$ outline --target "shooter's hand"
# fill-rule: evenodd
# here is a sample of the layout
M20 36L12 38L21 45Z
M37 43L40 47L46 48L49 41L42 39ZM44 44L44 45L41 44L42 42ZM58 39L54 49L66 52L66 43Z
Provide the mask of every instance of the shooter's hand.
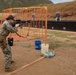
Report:
M16 24L15 26L17 29L20 25L21 24Z

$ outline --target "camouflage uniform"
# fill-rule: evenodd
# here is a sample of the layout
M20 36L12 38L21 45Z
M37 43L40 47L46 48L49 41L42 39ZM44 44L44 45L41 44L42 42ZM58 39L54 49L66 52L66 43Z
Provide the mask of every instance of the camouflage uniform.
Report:
M60 13L58 11L56 14L56 21L60 21Z
M10 23L6 20L7 21L3 21L5 22L3 23L1 28L0 29L0 46L4 55L5 59L5 68L10 68L12 57L11 48L6 42L6 38L9 34L10 32L13 33L17 32L17 28L16 27L12 27L11 24L12 23Z

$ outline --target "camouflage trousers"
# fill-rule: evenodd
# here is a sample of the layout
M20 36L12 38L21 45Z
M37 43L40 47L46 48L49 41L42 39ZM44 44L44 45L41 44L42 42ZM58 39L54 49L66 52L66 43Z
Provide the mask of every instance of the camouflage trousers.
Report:
M12 57L11 48L6 42L6 37L2 36L0 36L0 46L4 55L5 61L5 68L10 68Z
M7 47L1 47L2 49L3 55L4 53L5 63L5 68L10 68L12 58L11 47L8 45L5 46Z

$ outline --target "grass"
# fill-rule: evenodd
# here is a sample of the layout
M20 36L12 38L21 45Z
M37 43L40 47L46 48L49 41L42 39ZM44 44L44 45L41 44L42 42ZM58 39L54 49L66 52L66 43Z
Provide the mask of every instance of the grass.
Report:
M76 48L76 44L74 43L69 43L66 41L62 42L55 40L53 40L49 42L50 49L54 50L55 49L61 47L71 47Z
M53 36L64 38L68 38L71 34L59 32L53 31L48 33L51 34Z
M76 40L76 37L71 37L70 40Z
M61 47L61 42L53 40L49 42L49 48L54 50L56 48Z
M67 47L65 48L69 47L76 48L76 43L74 41L76 40L75 35L69 33L65 33L57 31L52 31L48 33L52 35L50 36L49 36L51 40L49 40L49 43L50 49L54 50L55 49L61 47ZM71 35L75 36L70 38ZM61 38L62 39L57 39L57 37ZM65 39L66 37L66 41ZM53 38L53 36L54 36L54 37Z
M25 45L22 47L31 48L31 45Z

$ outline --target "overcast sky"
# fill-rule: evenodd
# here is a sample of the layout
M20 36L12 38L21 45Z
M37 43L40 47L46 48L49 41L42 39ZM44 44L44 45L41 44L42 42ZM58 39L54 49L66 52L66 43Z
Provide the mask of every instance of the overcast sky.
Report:
M50 0L54 3L59 3L66 2L75 1L73 0Z

